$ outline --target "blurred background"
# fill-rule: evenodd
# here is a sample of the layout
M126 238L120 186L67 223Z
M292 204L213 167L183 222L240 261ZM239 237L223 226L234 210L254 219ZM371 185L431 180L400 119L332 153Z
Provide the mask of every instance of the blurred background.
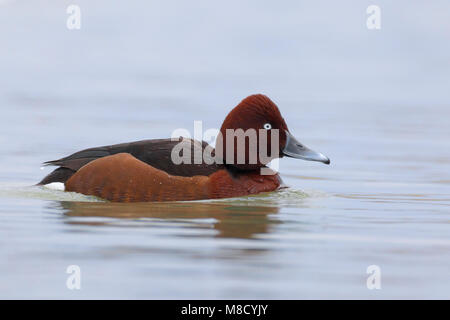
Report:
M450 4L447 0L305 1L174 1L0 0L0 285L0 298L435 298L449 298L450 148ZM51 170L40 170L41 163L85 148L144 139L169 137L175 128L193 129L193 120L202 120L204 128L219 128L228 111L248 95L263 92L278 105L292 133L305 144L331 158L331 167L284 158L279 169L291 191L229 202L203 202L180 207L176 205L119 206L94 203L84 197L30 187ZM79 264L83 271L83 290L73 292L65 287L65 267L70 264ZM379 264L384 278L382 290L366 289L366 266ZM81 8L81 29L68 30L66 8L73 3ZM381 30L369 30L366 25L368 5L381 7Z

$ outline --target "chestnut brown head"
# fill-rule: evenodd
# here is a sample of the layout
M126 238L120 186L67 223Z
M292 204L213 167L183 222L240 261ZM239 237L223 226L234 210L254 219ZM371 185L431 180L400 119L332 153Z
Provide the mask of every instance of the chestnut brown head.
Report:
M241 170L254 170L262 167L268 164L271 160L285 156L314 161L318 161L329 164L330 160L321 154L313 151L309 149L296 140L289 132L287 125L275 103L266 96L261 94L256 94L248 97L241 101L226 117L221 127L216 144L216 157L225 163Z

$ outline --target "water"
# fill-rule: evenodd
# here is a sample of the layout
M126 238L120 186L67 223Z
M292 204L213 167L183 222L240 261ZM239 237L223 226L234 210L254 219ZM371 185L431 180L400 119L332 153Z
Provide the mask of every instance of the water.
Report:
M36 1L0 1L0 125L0 298L229 298L450 298L450 147L449 36L448 1L434 1L432 5L417 1L378 1L382 11L382 30L369 32L365 26L367 1L356 5L351 1L272 4L233 1L220 5L209 1L149 3L145 1L122 2L76 0L82 11L82 29L68 32L65 25L67 1ZM177 128L193 129L193 120L202 120L204 128L218 128L228 111L245 96L258 91L269 95L278 105L292 133L307 145L331 158L331 166L292 159L281 159L280 172L289 189L250 197L214 201L132 204L112 204L85 196L33 187L50 169L40 170L41 163L89 147L150 138L166 138ZM68 290L66 285L68 265L81 266L81 290ZM378 265L381 271L381 290L367 290L367 266Z

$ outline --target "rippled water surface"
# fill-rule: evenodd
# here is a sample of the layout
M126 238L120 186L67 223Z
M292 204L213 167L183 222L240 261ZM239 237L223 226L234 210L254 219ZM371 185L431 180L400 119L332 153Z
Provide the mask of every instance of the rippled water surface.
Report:
M353 1L270 4L232 1L221 5L208 1L150 3L146 1L121 2L76 0L82 11L82 29L74 31L66 30L66 6L73 2L27 1L0 1L0 223L0 298L330 298L450 298L450 64L448 1L435 1L432 6L419 1L381 1L383 29L369 32L365 25L367 1L355 6ZM92 197L32 186L51 170L40 164L88 147L152 138L168 138L177 127L193 130L193 120L202 120L204 129L219 127L227 112L245 96L259 92L267 94L277 103L292 133L308 146L331 157L331 166L292 159L281 159L279 172L289 189L248 197L210 201L128 204L108 203ZM69 290L66 285L68 265L81 267L81 290ZM378 265L381 271L381 290L367 289L367 266Z

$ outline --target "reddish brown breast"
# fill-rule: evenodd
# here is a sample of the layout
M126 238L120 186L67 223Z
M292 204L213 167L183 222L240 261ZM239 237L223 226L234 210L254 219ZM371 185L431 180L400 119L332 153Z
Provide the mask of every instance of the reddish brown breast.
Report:
M241 196L276 190L280 185L281 181L278 175L261 175L257 172L247 173L243 172L234 174L225 169L219 170L208 176L200 176L186 177L170 175L145 163L126 153L121 153L95 160L87 164L77 171L65 184L66 190L99 197L112 201L121 202L168 201L178 201L223 198Z

